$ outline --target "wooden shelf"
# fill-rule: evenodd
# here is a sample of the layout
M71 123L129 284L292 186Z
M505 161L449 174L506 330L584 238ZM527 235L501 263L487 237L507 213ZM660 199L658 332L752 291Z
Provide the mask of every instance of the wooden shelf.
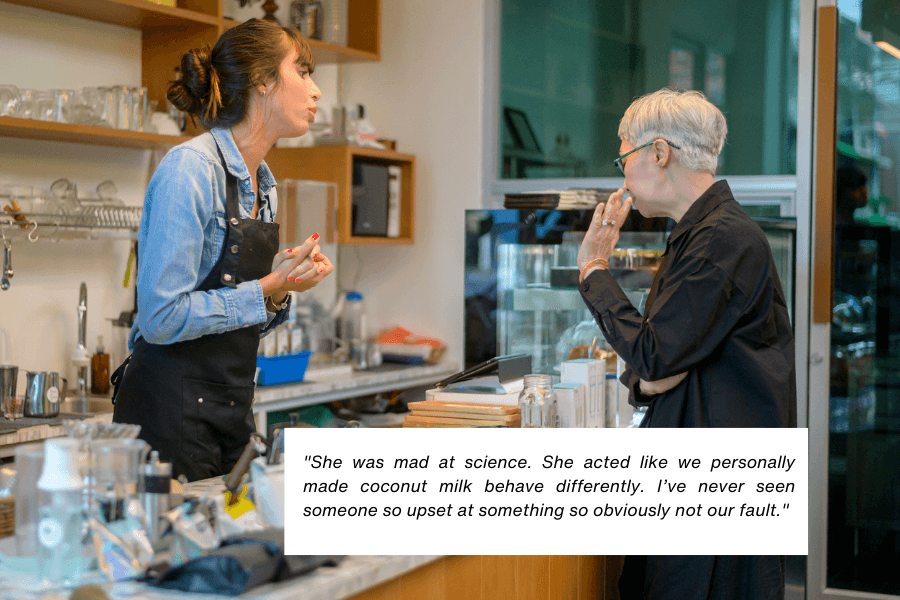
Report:
M380 56L376 53L369 52L353 48L326 43L316 40L309 39L307 40L312 50L317 64L341 64L357 62L376 61L380 60Z
M305 148L272 148L265 159L277 180L291 179L333 182L337 184L337 207L328 206L328 214L335 214L336 229L326 231L325 242L351 245L409 245L414 243L415 181L415 157L411 155L347 145L336 145ZM355 236L352 232L352 169L354 162L400 167L400 229L398 237Z
M192 49L214 44L222 31L239 23L224 18L222 0L177 0L178 7L161 6L150 0L0 0L8 3L140 30L142 34L141 51L141 84L148 89L148 99L157 101L160 108L165 106L167 88L184 53ZM146 149L158 148L186 141L190 136L166 136L119 130L0 117L0 137L56 141ZM347 47L309 40L318 64L336 64L380 60L380 30L381 0L351 0L348 15L348 42ZM188 134L197 134L202 131L189 125Z
M82 125L77 125L0 116L0 137L6 137L47 141L54 141L139 149L153 149L165 147L187 141L190 137L174 136Z
M138 29L161 27L169 27L181 30L186 30L221 26L221 19L216 15L181 8L158 5L148 0L2 0L7 3L25 6L105 23Z

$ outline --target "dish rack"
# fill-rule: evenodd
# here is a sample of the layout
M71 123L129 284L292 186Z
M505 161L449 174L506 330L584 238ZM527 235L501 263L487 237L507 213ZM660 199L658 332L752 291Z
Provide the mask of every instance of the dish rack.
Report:
M69 213L41 213L23 212L13 215L6 213L0 215L0 229L6 239L13 239L22 235L32 242L45 238L53 242L63 239L82 239L115 238L135 239L142 215L142 207L104 205L81 205Z

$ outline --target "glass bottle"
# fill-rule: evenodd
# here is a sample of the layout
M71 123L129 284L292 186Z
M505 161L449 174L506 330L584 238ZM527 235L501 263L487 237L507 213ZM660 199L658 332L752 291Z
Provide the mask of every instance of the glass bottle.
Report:
M92 374L91 381L91 393L101 395L109 393L110 381L109 377L110 363L110 355L105 352L102 336L98 336L98 343L96 353L92 356L91 363Z
M533 374L524 376L524 387L519 396L521 428L555 428L557 424L557 403L555 394L552 388L552 376L543 374Z

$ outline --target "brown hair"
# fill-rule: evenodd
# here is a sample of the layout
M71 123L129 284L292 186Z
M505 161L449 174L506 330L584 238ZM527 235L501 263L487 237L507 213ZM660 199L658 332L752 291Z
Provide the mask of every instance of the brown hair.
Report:
M244 119L247 113L251 93L256 87L274 81L278 85L280 64L292 49L299 51L296 63L306 66L311 74L315 67L315 59L309 46L298 30L257 19L250 20L224 32L214 46L191 50L182 57L180 67L180 78L170 83L166 97L179 109L198 118L204 127L231 127Z

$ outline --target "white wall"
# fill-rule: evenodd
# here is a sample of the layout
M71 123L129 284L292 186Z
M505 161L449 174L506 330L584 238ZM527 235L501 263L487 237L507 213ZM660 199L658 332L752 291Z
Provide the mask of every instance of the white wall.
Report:
M481 207L482 157L481 153L484 51L484 0L458 0L451 2L412 0L389 0L382 3L382 61L372 64L353 64L342 68L340 87L345 101L366 104L370 121L382 137L398 140L398 150L417 156L417 186L414 246L405 247L364 247L357 288L367 297L367 312L375 325L399 324L416 333L441 338L449 344L449 356L462 365L464 350L463 312L464 244L464 209ZM342 252L342 284L356 272L355 252Z
M463 362L463 210L481 207L481 137L484 0L462 0L451 3L393 0L382 3L382 62L341 67L319 66L315 78L324 95L323 105L337 104L339 91L344 101L366 103L371 121L382 136L399 140L399 150L417 156L416 245L407 247L345 249L341 253L344 288L355 280L367 299L372 326L397 323L417 333L438 337L449 343L451 358ZM130 245L125 241L62 241L55 245L44 239L32 244L19 237L13 243L14 276L10 290L0 293L0 322L13 350L5 359L25 369L58 369L72 379L76 373L69 360L77 339L76 306L80 281L88 282L88 343L93 347L99 334L108 339L111 328L106 320L131 307L132 293L121 286ZM41 89L112 84L140 84L140 33L133 30L0 3L0 82ZM114 180L125 203L139 206L154 162L151 152L0 138L0 183L22 183L46 188L60 176L77 183L85 193L106 179ZM237 15L247 19L247 10L261 11L258 4Z
M77 340L77 304L79 284L83 281L88 285L88 346L95 346L98 334L109 340L111 328L105 319L131 307L132 295L121 286L130 244L126 241L51 242L45 237L32 244L19 234L12 243L14 275L9 291L0 291L0 323L11 346L5 359L23 369L60 370L72 380L76 372L69 361ZM0 2L0 81L24 88L47 89L119 84L140 85L140 32L13 5ZM90 193L101 181L113 179L124 202L133 205L140 204L148 177L152 153L72 144L0 138L0 183L15 183L47 188L56 178L66 178L78 184L82 194ZM20 391L24 383L24 374L20 374Z

